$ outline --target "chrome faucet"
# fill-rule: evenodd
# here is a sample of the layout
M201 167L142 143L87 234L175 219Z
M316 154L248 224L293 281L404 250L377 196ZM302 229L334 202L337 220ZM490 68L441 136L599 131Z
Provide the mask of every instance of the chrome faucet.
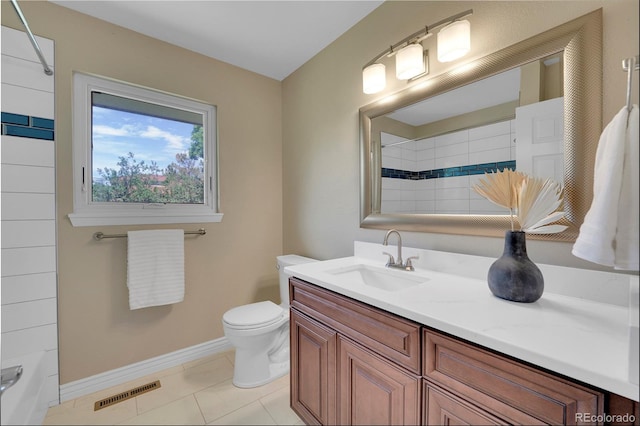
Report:
M392 234L396 234L398 238L397 249L397 260L390 253L384 252L382 253L390 257L389 258L385 266L387 267L403 269L409 271L413 271L412 259L417 259L417 257L411 257L407 259L406 263L403 264L402 253L402 239L400 233L394 229L390 229L386 234L383 241L383 245L387 246L389 237Z
M3 368L0 373L0 396L9 388L15 384L22 376L23 370L21 364L16 366L9 367L7 368Z

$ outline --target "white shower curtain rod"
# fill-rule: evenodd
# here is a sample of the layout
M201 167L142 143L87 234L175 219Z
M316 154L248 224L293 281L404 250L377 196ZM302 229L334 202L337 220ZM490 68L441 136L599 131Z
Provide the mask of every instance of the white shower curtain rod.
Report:
M51 69L48 65L36 40L33 34L30 29L25 17L24 16L19 5L18 6L17 0L11 0L11 4L12 4L16 12L23 24L25 28L30 41L44 69L44 73L47 75L53 75L53 71Z

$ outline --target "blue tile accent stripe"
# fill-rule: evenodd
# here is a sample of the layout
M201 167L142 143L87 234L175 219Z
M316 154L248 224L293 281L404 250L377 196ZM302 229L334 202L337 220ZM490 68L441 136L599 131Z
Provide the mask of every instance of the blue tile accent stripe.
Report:
M506 168L513 170L517 169L515 160L510 161L497 162L453 167L420 171L410 171L386 168L382 168L382 177L389 178L415 180L419 180L451 177L481 174L495 172Z
M18 114L2 112L1 115L1 120L3 124L8 123L6 124L11 124L27 126L29 125L29 116Z
M1 112L2 125L1 134L5 135L22 137L54 141L54 120L43 118L5 112Z
M31 117L31 127L41 128L46 129L53 130L54 128L54 120L37 117Z

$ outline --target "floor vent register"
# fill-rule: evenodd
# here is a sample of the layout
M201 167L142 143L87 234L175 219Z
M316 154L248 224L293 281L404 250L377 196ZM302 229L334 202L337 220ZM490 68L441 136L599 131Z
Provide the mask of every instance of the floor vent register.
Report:
M116 404L137 396L153 390L157 389L161 387L160 381L156 379L156 381L140 386L134 388L103 399L95 402L94 407L94 412L99 410Z

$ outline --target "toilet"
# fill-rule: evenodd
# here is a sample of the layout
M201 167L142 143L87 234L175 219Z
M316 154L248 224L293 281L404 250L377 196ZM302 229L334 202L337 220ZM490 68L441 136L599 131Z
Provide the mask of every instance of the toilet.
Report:
M285 274L284 267L317 261L311 258L295 255L277 256L277 268L279 272L279 283L281 304L277 305L269 300L245 305L230 309L224 314L222 319L224 332L226 337L235 349L235 358L233 384L241 388L251 388L266 384L288 373L290 368L289 333L289 275Z

